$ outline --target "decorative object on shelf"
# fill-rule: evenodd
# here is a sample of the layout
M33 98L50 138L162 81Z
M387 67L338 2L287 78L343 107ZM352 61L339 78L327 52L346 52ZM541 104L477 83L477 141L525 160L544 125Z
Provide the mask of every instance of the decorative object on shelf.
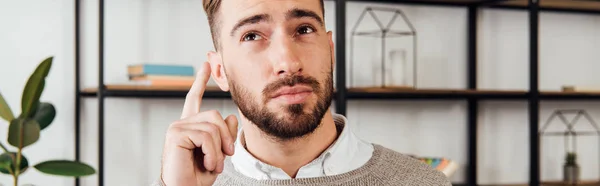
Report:
M572 152L568 152L566 155L565 163L563 166L563 181L567 183L577 183L579 182L580 174L580 168L576 161L576 153Z
M600 87L581 86L565 85L566 86L562 86L562 91L565 92L577 92L594 93L600 93Z
M577 138L580 136L598 136L599 146L600 151L600 129L595 121L585 110L579 109L573 110L555 110L549 117L539 132L540 137L549 136L564 136L565 160L563 167L563 182L568 184L579 183L580 181L580 168L577 162ZM576 125L582 117L589 123L590 127L593 131L585 130L577 130ZM558 118L565 130L559 131L550 131L549 126ZM574 115L571 121L567 120L567 115ZM599 163L600 161L600 153L599 155Z
M129 81L127 85L147 86L168 87L178 87L189 88L193 83L195 79L195 72L193 66L189 65L180 65L158 64L140 64L138 65L134 65L128 66L128 75Z
M0 118L9 122L8 130L7 142L16 148L16 150L10 149L0 142L0 146L4 153L0 155L0 172L6 174L12 175L14 180L14 186L18 186L18 179L27 169L34 168L41 172L52 175L76 177L86 176L95 174L95 170L90 166L81 162L66 160L54 160L42 162L30 167L30 163L25 157L22 152L23 148L30 146L39 140L41 130L47 128L52 122L56 115L55 107L51 103L39 101L45 86L45 80L50 70L53 61L53 57L49 57L40 63L28 80L24 88L21 100L21 114L16 118L3 96L0 93Z
M375 7L367 7L361 14L353 28L351 33L350 44L350 67L349 72L350 82L350 86L355 87L365 86L369 87L378 86L372 84L380 84L379 86L385 88L415 88L417 80L417 46L417 35L415 29L405 14L399 9ZM372 76L366 77L362 74L358 74L354 73L356 66L363 72L371 68ZM363 81L356 83L355 78ZM376 82L363 82L373 80ZM364 77L355 77L357 75Z
M407 154L407 155L420 161L430 166L436 170L440 171L446 175L446 177L450 177L457 171L459 167L458 163L447 158L441 157L431 157L419 156L411 154Z

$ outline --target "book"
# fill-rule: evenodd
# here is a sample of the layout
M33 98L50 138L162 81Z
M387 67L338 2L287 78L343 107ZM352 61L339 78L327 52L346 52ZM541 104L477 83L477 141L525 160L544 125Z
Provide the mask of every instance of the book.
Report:
M132 65L128 66L128 75L131 77L147 75L152 75L173 76L194 76L194 70L193 66L187 65L172 65L152 64L140 64L136 65Z
M177 76L159 75L140 75L136 76L129 76L129 80L137 81L144 80L193 80L191 81L195 80L195 77L193 76Z
M192 83L193 85L194 80L193 79L191 80L133 80L129 82L130 85L134 85L153 86L164 86L168 87L170 86L187 87L191 87Z
M565 92L579 92L596 93L600 93L600 87L592 87L588 86L588 87L583 86L579 86L565 85L566 86L562 86L562 91Z
M428 165L441 172L448 177L450 177L456 172L459 167L459 164L449 159L440 157L421 157L413 155L408 155Z

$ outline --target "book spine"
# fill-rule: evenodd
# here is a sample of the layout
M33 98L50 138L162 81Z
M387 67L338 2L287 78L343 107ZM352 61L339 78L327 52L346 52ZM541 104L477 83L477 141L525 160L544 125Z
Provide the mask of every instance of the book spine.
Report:
M129 80L193 80L191 81L195 80L195 77L193 76L178 76L172 75L174 76L160 75L140 75L136 76L129 76Z
M133 84L141 85L154 86L190 86L193 84L193 80L138 80L136 81L132 81Z
M130 74L130 76L149 75L161 75L180 76L194 76L194 68L190 66L180 66L158 65L149 65L148 64L141 66L143 67L142 74Z

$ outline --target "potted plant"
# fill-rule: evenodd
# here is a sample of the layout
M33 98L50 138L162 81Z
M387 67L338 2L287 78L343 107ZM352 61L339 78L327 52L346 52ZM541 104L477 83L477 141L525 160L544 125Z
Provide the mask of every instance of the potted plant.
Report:
M568 152L566 155L565 164L563 165L564 181L564 182L569 183L577 183L579 180L579 176L580 168L576 161L576 153L572 152Z
M14 182L14 186L18 186L18 178L26 171L32 168L47 174L54 175L76 177L86 176L95 174L95 169L88 165L80 162L68 160L51 160L38 163L32 166L22 152L23 149L35 143L39 138L40 132L51 124L56 115L55 107L50 102L41 102L40 97L45 86L45 80L50 70L53 61L53 57L49 57L40 63L35 70L30 76L23 90L21 101L21 115L15 116L0 92L0 118L9 122L8 129L7 142L15 148L10 149L5 145L0 142L0 172L6 174L12 175Z

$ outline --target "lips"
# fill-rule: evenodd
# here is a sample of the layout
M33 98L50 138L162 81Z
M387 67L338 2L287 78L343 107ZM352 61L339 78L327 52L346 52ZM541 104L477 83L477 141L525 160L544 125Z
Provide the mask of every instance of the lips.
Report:
M283 87L276 91L272 97L273 98L275 98L283 96L289 96L304 93L310 93L313 91L312 88L311 88L307 86L301 86L295 85L297 86L289 87Z
M312 88L305 86L295 86L291 87L287 86L289 87L284 87L279 89L273 94L272 99L278 102L280 102L286 104L299 104L305 102L307 98L311 95L313 91Z

